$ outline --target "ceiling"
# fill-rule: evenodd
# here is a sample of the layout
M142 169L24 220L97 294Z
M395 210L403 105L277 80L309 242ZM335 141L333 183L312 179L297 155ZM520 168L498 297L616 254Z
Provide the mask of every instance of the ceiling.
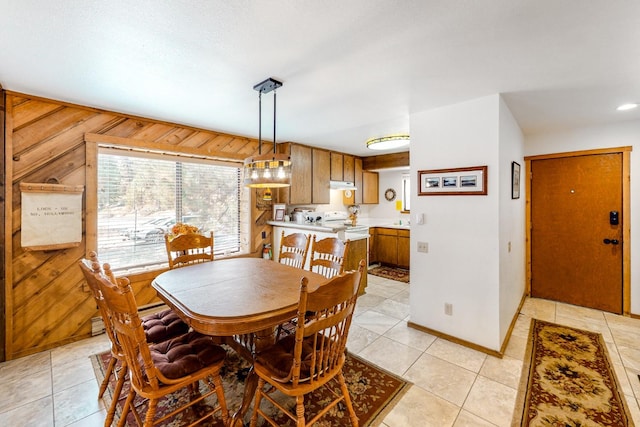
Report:
M364 148L368 138L409 131L410 114L501 92L525 134L614 121L640 120L640 111L616 112L618 104L640 101L640 3L636 0L347 0L287 1L213 0L55 0L0 0L0 85L8 90L222 132L258 138L258 95L252 86L271 76L284 83L277 91L277 141L292 141L362 155L378 154ZM272 140L273 131L272 93L263 96L263 139Z

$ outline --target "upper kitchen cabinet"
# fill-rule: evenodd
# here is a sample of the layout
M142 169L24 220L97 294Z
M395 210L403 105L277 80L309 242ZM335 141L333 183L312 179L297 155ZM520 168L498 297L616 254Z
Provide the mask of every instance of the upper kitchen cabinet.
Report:
M334 181L343 181L343 153L331 152L330 155L330 179Z
M377 172L363 171L362 174L362 204L379 204L379 194L378 188L379 176Z
M312 149L306 146L290 143L283 143L278 145L279 151L290 155L291 161L291 180L292 186L280 189L280 201L289 204L308 204L312 203Z
M363 162L361 158L354 158L354 182L356 189L354 192L355 204L363 204L363 182L362 178L363 166Z
M330 173L331 159L330 152L319 149L312 149L312 166L310 169L310 173L312 173L312 184L310 193L311 195L311 203L316 204L330 204ZM295 185L292 178L292 186Z
M355 178L355 158L354 156L337 152L330 152L331 166L331 174L330 179L333 181L343 181L354 182Z

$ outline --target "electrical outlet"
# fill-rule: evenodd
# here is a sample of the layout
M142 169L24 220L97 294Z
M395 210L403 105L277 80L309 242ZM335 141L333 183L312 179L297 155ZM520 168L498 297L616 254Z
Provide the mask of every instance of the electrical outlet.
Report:
M444 306L444 311L445 315L452 315L453 307L451 303L445 303Z
M428 243L426 242L420 242L420 240L417 244L417 251L419 252L428 253Z

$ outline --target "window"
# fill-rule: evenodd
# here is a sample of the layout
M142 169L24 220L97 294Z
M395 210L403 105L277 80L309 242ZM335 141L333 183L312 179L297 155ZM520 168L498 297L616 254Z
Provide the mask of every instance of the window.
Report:
M101 261L108 262L118 269L133 269L159 265L167 262L164 237L176 223L181 222L197 226L200 232L214 231L214 252L219 255L240 252L240 181L241 168L233 164L224 164L199 159L183 158L168 155L143 153L127 150L100 148L98 152L98 193L97 244Z
M402 175L402 212L410 212L410 197L411 193L410 188L410 175Z

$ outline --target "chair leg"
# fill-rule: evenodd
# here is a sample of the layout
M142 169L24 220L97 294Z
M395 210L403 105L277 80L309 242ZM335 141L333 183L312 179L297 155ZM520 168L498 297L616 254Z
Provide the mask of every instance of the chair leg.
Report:
M296 409L297 423L297 427L306 427L304 409L304 395L298 395L300 396L296 396Z
M105 427L111 426L114 418L116 408L125 382L127 371L126 361L122 361L120 369L117 375L117 380L113 395L112 396L112 401L107 413L105 421Z
M120 419L118 425L118 427L122 427L125 425L129 410L131 410L131 406L133 399L135 395L135 391L131 388L130 387L129 393L125 402Z
M153 426L153 422L155 415L157 407L158 400L156 399L149 399L148 406L144 423L144 427L149 427Z
M259 377L258 384L256 389L255 400L253 410L250 422L250 427L256 427L257 424L258 410L259 409L262 397L263 389L266 381Z
M345 403L347 407L350 417L351 423L353 427L358 427L359 423L357 416L353 407L349 392L343 373L339 371L338 376L340 385L344 398Z
M108 385L115 366L117 362L116 358L112 356L107 367L107 369L105 373L105 376L100 386L98 398L101 399L103 396L106 390Z

